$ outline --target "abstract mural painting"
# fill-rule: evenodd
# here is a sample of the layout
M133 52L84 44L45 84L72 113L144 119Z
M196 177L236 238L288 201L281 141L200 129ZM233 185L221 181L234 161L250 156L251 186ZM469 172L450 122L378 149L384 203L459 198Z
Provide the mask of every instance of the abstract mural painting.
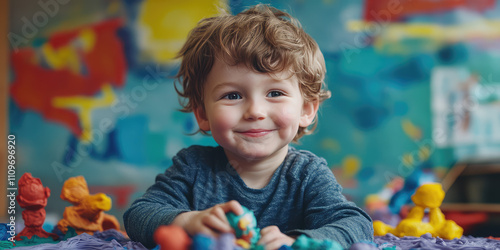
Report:
M40 1L35 6L24 1L10 1L10 24L9 133L16 135L18 146L18 169L39 178L54 192L45 210L55 213L46 217L56 222L67 204L58 198L64 179L83 174L92 192L106 192L113 200L113 209L109 212L120 218L130 203L144 192L158 174L170 166L172 157L181 149L193 144L216 145L212 138L198 134L190 135L198 129L193 115L182 113L174 87L179 62L175 57L190 30L202 18L215 15L221 11L237 13L254 4L265 3L291 13L318 43L325 57L327 69L326 83L333 96L321 106L317 131L311 136L304 137L296 147L310 150L327 160L348 197L362 207L366 196L381 189L396 178L405 178L425 167L439 178L456 162L479 157L487 157L500 150L500 72L494 68L500 63L500 5L495 1L380 1L376 0L270 1L201 1L118 0L108 1Z

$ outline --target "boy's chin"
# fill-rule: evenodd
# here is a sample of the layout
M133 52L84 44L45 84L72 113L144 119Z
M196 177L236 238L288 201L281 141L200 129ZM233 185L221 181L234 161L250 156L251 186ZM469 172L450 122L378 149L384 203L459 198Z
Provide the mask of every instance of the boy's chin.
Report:
M244 160L248 162L258 161L265 160L277 155L279 151L284 150L288 150L283 147L282 147L278 149L268 149L264 146L263 146L252 149L247 148L243 149L238 149L229 153L232 155L232 158L237 158L241 160Z

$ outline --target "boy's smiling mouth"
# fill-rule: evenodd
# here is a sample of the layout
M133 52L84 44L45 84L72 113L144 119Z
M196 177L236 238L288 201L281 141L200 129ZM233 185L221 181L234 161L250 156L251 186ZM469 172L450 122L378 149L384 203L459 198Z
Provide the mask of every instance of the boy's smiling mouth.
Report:
M238 133L248 137L261 137L267 135L273 131L275 130L259 129L249 129L251 130L239 131L235 131Z

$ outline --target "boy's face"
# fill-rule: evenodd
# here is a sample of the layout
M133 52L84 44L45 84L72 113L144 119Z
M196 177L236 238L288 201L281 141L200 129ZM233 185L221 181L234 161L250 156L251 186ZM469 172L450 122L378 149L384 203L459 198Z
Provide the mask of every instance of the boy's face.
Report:
M204 107L199 107L194 111L200 129L211 132L216 142L224 148L229 160L263 160L278 155L286 154L289 144L295 136L299 127L306 127L310 125L315 116L318 106L318 102L304 102L296 77L289 77L285 74L277 74L278 80L267 74L255 72L244 65L231 66L217 59L206 79L204 87Z

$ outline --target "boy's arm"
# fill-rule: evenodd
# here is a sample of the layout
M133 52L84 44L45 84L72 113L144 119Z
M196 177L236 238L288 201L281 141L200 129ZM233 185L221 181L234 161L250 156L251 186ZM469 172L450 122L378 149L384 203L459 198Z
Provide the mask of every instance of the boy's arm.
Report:
M336 241L341 244L343 248L349 248L352 244L362 241L373 241L373 228L371 218L361 209L352 202L347 201L342 194L342 187L339 185L330 169L324 165L311 172L305 191L306 196L304 205L306 229L288 231L287 235L298 235L303 234L309 237L317 239L331 239Z
M191 194L191 185L196 175L196 169L191 166L182 159L174 157L172 166L166 170L165 174L159 174L156 178L155 184L150 187L143 196L136 200L124 214L124 225L128 235L132 240L140 242L146 247L151 248L156 246L153 237L154 232L158 226L171 224L176 217L181 213L191 211L189 204L188 198Z

